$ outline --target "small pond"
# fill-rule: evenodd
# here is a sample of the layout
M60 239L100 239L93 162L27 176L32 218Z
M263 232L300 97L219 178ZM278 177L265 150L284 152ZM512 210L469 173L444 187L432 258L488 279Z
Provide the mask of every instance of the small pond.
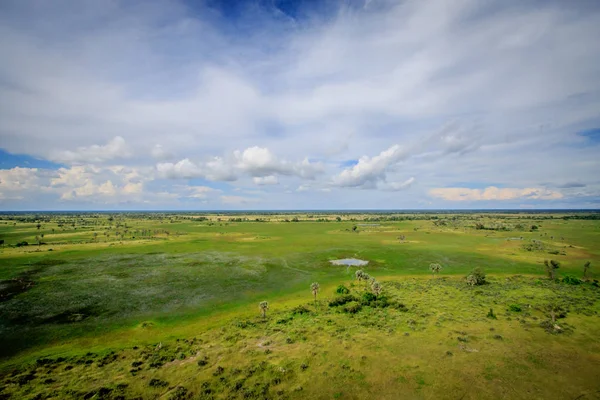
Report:
M345 259L333 260L329 261L334 265L357 266L364 266L368 264L369 263L368 261L352 258L347 258Z

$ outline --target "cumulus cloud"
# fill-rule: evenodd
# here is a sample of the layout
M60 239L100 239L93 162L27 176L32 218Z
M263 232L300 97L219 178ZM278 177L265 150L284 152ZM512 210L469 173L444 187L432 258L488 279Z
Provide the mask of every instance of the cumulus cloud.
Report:
M65 163L100 163L120 158L126 158L131 155L123 137L117 136L110 141L105 145L95 145L80 147L73 151L68 150L57 153L49 158L53 160Z
M40 170L36 168L29 168L15 167L10 169L0 169L0 192L7 196L7 192L17 192L30 190L36 188L39 182L38 174Z
M379 155L372 157L364 156L359 159L357 164L344 170L332 180L334 185L345 187L357 187L374 188L378 182L385 181L386 174L390 168L392 168L400 161L406 159L409 155L407 150L398 145L394 145L388 149L383 151Z
M451 201L501 201L519 199L552 200L560 199L564 196L559 192L541 188L499 188L491 186L484 189L457 188L435 188L430 190L429 194L434 197L440 198Z
M307 179L312 179L323 171L322 165L316 162L312 163L307 159L297 163L292 163L277 157L267 148L255 146L242 151L238 150L228 157L214 157L205 162L193 162L188 159L184 159L176 163L159 163L156 168L160 176L171 179L178 179L203 178L214 181L235 181L241 176L248 176L253 177L256 184L272 184L277 183L277 175L290 176L296 176Z

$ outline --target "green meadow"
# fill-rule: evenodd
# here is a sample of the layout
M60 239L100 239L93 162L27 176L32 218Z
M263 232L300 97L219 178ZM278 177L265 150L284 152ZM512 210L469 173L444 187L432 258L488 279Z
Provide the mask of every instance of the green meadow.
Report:
M499 399L600 399L600 213L511 213L466 212L453 214L399 213L230 213L75 213L3 214L0 218L0 399L265 399L321 398L326 399ZM332 265L331 261L346 258L365 260L369 264L361 267ZM476 267L483 271L486 280L470 285L466 279ZM356 280L356 271L360 269L381 285L378 293L371 280ZM269 302L264 317L258 305L261 301ZM440 264L441 272L432 275L431 263ZM315 297L311 290L312 282L320 283Z

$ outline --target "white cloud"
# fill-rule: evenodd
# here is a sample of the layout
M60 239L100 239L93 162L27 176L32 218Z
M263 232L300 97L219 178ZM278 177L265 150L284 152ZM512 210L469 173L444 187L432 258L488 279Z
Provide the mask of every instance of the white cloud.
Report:
M587 204L598 190L597 139L576 133L600 127L600 9L590 2L563 3L506 1L501 4L468 0L450 4L445 0L374 2L356 7L354 2L339 2L341 8L319 20L274 18L270 2L258 2L252 15L240 15L240 26L246 27L243 36L221 26L213 11L200 4L193 12L179 0L135 3L66 1L51 5L24 0L0 13L0 34L11 39L0 41L0 141L4 150L68 164L71 168L29 172L29 178L1 177L0 195L23 197L33 209L42 195L46 205L65 194L89 201L152 201L161 193L173 192L176 199L190 194L166 179L199 179L228 182L221 195L250 184L263 185L273 206L290 201L277 195L294 188L312 187L297 206L375 206L386 203L388 191L410 189L411 199L400 199L399 207L409 207L429 200L429 189L498 186L513 188L559 188L566 205ZM323 190L332 187L374 189L368 192L354 191L351 198L325 198Z
M255 177L253 178L253 182L257 185L261 186L266 185L277 185L279 182L277 177L273 175L268 175L270 176L260 177Z
M36 168L29 168L16 167L9 169L0 169L0 193L7 194L7 192L24 191L36 188L39 182L38 175L40 170Z
M205 186L190 186L186 188L191 193L187 195L187 197L199 199L205 199L214 194L222 192L220 190Z
M375 188L376 184L381 181L385 181L386 175L389 169L393 167L402 160L406 159L409 155L408 151L398 145L394 145L388 149L381 152L379 155L372 157L365 156L361 157L355 165L344 170L333 180L334 185L345 187L354 187Z
M404 190L408 188L415 182L415 177L411 177L406 180L402 182L389 182L382 186L381 188L384 190L397 191Z
M429 191L431 196L440 198L451 201L499 201L519 199L552 200L560 199L564 196L559 192L541 188L499 188L491 186L484 189L456 188L434 188Z
M126 145L125 141L121 136L117 136L110 141L105 145L93 145L86 147L80 147L74 151L64 151L56 153L56 155L50 157L51 160L68 163L100 163L120 158L126 158L131 155Z

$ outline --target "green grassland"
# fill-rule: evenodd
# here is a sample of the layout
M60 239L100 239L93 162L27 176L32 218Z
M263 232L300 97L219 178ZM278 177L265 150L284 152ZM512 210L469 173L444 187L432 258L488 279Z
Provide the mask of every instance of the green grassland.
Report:
M355 213L241 214L144 213L92 214L7 214L0 216L0 331L0 398L166 398L342 398L451 398L600 399L600 269L600 222L596 213L563 213L363 214ZM334 266L328 261L349 256L370 261L363 269L383 285L383 293L374 301L368 284L354 280L356 267ZM487 284L469 287L464 278L476 266L487 273ZM544 259L560 262L556 281L547 278ZM266 318L262 318L257 304L264 299L270 303ZM444 269L434 278L429 270L430 263L440 263ZM320 291L315 302L308 286L319 281ZM587 278L582 280L584 262L592 262ZM335 293L341 283L351 291L347 295Z

